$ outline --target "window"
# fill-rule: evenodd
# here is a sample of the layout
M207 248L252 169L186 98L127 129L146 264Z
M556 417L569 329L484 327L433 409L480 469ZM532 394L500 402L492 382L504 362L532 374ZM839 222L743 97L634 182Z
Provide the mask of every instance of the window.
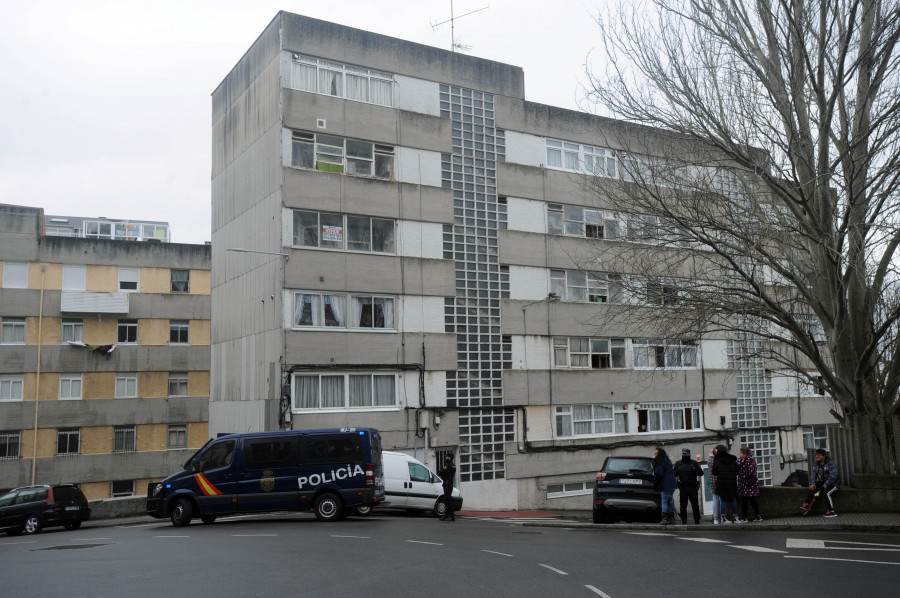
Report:
M79 318L62 318L61 339L61 343L76 342L83 343L84 333L84 326L83 319Z
M190 270L181 270L173 269L169 272L171 273L170 290L174 293L188 293L190 288Z
M113 452L121 453L122 452L135 452L135 439L136 431L135 426L131 426L115 426L114 431Z
M292 149L291 166L296 167L351 174L386 179L394 179L394 146L350 139L321 134L293 131L292 136Z
M642 433L647 432L684 431L702 429L703 427L700 405L700 401L692 402L654 403L637 405L638 425L638 431Z
M134 373L117 373L115 380L115 398L133 398L137 397L137 375Z
M3 267L2 288L27 288L28 270L28 263L3 262Z
M293 327L319 327L341 329L351 328L358 329L378 329L391 330L395 329L395 298L380 296L315 293L310 292L299 292L294 294ZM348 304L350 309L348 314Z
M113 235L112 222L88 221L84 221L84 236L90 238L99 238L112 239Z
M548 484L546 489L547 491L547 498L560 498L570 496L586 495L592 493L595 482L572 482L561 484Z
M5 374L0 376L0 401L23 401L24 375L15 375Z
M594 273L590 274L575 270L550 270L550 281L551 291L559 295L561 299L568 301L603 303L624 303L624 289L622 284L621 275L609 273Z
M343 462L348 463L359 462L363 460L362 447L359 435L318 435L301 436L301 463L328 463Z
M80 428L60 428L57 432L57 455L75 455L80 453Z
M203 472L224 467L230 465L233 459L235 444L235 440L229 440L216 443L209 447L196 461L198 469Z
M346 373L348 374L306 374L294 376L294 409L345 409L391 407L397 407L396 375L392 374Z
M117 325L117 343L122 344L137 344L138 323L137 320L129 319L119 319Z
M25 344L26 319L18 317L4 317L0 323L0 343L5 344Z
M132 480L111 481L111 495L113 498L118 497L128 497L134 495L134 481Z
M171 450L180 449L187 449L187 425L168 425L167 444L167 448Z
M656 281L647 281L645 285L646 291L646 295L645 300L647 305L669 306L676 305L679 301L679 291L677 286Z
M609 404L589 404L585 405L561 405L556 407L556 437L591 436L613 434L628 434L628 414L623 405Z
M118 267L118 285L119 291L126 292L139 292L140 268L128 268Z
M9 459L18 459L21 455L21 433L18 431L0 431L0 460Z
M593 238L606 238L604 227L604 212L600 210L560 204L547 204L548 224L548 233Z
M296 467L298 460L298 444L295 436L294 438L253 439L246 440L244 444L244 461L247 469L269 469L289 467Z
M807 426L803 427L803 441L804 449L827 449L827 429L825 425L816 425L812 426Z
M86 287L86 270L85 266L80 266L64 265L63 267L62 290L84 291Z
M602 369L626 367L625 352L625 339L617 339L578 337L553 337L553 348L554 366L560 368L565 367Z
M617 163L615 154L611 149L561 141L557 140L546 139L547 157L547 167L577 172L583 172L605 177L618 178Z
M180 320L170 320L170 338L169 340L170 344L188 344L189 340L189 322Z
M395 224L394 220L307 211L295 210L293 221L293 245L298 246L382 253L395 253Z
M291 76L291 87L295 89L390 107L393 105L392 74L367 68L354 66L293 53Z
M170 372L168 378L168 397L177 397L188 396L188 376L186 372Z
M634 368L697 368L697 344L692 341L682 341L666 339L633 339L632 343L634 363Z
M59 379L59 399L64 400L82 399L82 374L60 374Z

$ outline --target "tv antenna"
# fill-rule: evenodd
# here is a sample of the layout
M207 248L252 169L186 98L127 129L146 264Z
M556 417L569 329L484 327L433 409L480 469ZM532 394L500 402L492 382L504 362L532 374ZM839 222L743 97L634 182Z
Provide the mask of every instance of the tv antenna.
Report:
M451 18L447 20L437 23L432 23L431 26L433 31L437 29L440 26L449 22L451 25L451 51L455 52L459 50L467 52L471 51L472 47L461 43L455 38L455 20L490 8L489 5L464 14L459 16L454 16L453 0L451 0Z

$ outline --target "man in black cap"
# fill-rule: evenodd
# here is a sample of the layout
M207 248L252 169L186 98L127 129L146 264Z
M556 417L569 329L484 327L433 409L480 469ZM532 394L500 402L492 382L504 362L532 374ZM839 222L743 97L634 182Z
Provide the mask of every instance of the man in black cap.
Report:
M680 515L682 524L687 524L687 505L689 499L690 501L695 524L700 524L700 514L698 500L699 480L704 475L702 469L698 463L691 458L691 453L690 449L684 448L682 451L682 459L674 465L674 471L677 479L680 492Z
M455 521L454 506L452 495L456 470L454 462L454 455L452 451L448 451L445 456L444 467L438 473L443 482L443 498L446 508L445 515L439 520L444 521Z

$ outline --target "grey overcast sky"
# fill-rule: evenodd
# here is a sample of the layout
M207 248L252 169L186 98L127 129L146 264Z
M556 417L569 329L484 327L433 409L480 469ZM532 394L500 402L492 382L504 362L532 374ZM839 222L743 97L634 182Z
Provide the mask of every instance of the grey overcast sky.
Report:
M210 240L210 201L211 93L280 9L449 50L451 40L450 22L433 29L432 24L450 19L450 0L170 0L0 0L0 190L0 203L41 207L48 214L169 221L173 243L201 243ZM471 47L471 55L523 67L528 100L576 110L586 55L600 43L592 14L612 0L454 0L455 15L490 7L456 20L456 41Z

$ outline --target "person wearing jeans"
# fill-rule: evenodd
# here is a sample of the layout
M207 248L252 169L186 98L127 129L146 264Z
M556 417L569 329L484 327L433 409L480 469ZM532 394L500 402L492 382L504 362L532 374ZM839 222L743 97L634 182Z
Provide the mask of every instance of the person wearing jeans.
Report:
M720 504L720 514L724 523L735 523L737 519L737 458L728 452L727 446L719 444L716 448L713 466L711 473L717 477L717 488ZM729 520L727 508L730 504L731 508L731 515Z

